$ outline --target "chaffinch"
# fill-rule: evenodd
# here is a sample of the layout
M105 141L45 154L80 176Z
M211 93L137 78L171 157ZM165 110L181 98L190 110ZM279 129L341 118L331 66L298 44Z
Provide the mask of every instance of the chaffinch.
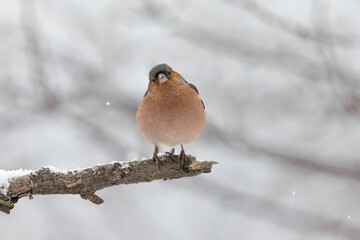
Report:
M149 81L148 88L138 108L136 117L138 126L146 140L155 146L153 156L153 160L159 164L161 161L157 154L159 145L163 145L171 147L181 144L181 151L179 157L183 165L185 158L185 154L183 145L194 141L199 136L203 129L206 121L205 106L199 95L197 88L192 84L187 82L180 74L172 70L172 68L166 64L159 64L152 68L149 74ZM174 154L174 147L170 153Z

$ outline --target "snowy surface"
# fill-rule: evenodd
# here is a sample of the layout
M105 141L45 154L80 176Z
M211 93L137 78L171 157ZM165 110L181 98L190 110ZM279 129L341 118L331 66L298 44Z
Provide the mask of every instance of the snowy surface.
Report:
M84 170L88 168L92 168L95 169L101 166L108 164L113 164L118 163L122 165L121 169L124 169L130 167L130 162L137 161L147 160L149 158L145 158L147 159L137 160L135 159L131 161L113 161L109 163L99 163L93 166L90 166L82 168L78 168L67 170L63 170L55 168L57 167L51 166L46 166L42 168L46 168L50 170L50 172L55 173L59 173L64 174L78 172Z
M30 174L33 171L31 170L26 170L20 169L18 170L11 170L7 171L3 170L0 170L0 190L1 194L6 195L7 195L9 186L10 186L10 182L12 179L13 178L22 176Z
M138 159L152 154L154 148L144 140L136 125L136 109L146 90L150 68L159 63L167 63L188 81L196 85L206 106L207 123L201 136L193 143L185 146L186 153L208 161L218 161L212 173L190 178L114 187L96 193L106 201L99 207L76 196L34 196L33 200L21 199L10 215L0 217L3 239L120 239L149 239L225 239L330 240L359 239L360 231L360 147L360 96L360 2L356 0L315 0L293 1L280 0L192 1L128 0L120 1L56 1L39 0L35 1L1 1L0 16L0 141L1 170L38 169L44 166L54 166L59 169L80 169L100 163ZM24 231L17 231L20 224Z
M68 170L70 171L65 170L58 169L53 166L46 166L42 168L47 168L51 171L49 172L55 173L57 173L66 174L67 172L71 171L70 172L77 170L79 169Z

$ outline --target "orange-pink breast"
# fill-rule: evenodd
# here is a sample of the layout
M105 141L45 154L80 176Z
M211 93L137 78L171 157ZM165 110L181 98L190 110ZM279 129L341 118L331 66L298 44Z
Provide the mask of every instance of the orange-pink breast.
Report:
M148 95L144 97L139 106L137 114L137 123L146 140L153 144L164 144L170 146L189 143L195 140L200 134L206 122L206 115L200 99L196 92L187 85L182 85L175 88L171 88L153 95Z

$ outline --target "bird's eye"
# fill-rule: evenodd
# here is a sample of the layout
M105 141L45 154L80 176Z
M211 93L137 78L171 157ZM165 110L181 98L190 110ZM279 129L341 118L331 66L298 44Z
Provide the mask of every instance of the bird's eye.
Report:
M169 74L167 75L171 75L171 72L170 71L166 72Z
M156 82L155 78L153 78L152 81L154 84Z

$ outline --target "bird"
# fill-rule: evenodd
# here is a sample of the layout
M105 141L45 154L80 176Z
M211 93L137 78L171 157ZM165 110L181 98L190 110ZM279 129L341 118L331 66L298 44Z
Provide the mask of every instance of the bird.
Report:
M196 86L186 81L180 74L175 71L167 64L158 64L151 69L149 73L149 80L148 87L138 107L136 118L137 124L145 139L154 146L154 151L152 160L156 162L159 166L162 162L158 156L159 146L172 147L171 154L174 154L174 147L181 144L181 150L178 159L181 168L184 167L186 157L183 145L193 142L201 133L206 123L205 104L199 96L199 92Z

